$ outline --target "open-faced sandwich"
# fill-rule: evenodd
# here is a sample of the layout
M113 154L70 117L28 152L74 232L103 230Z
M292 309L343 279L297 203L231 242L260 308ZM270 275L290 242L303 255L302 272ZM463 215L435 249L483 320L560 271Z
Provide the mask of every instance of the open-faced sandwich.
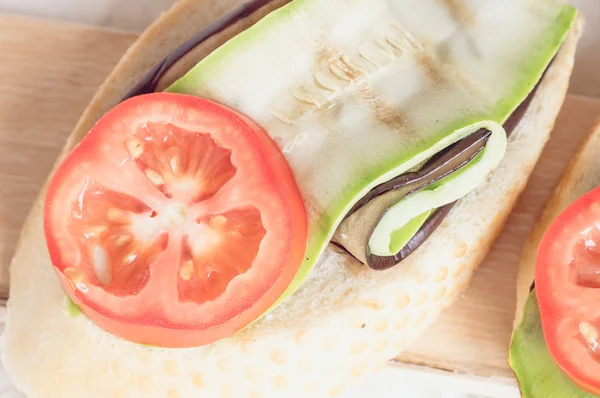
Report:
M182 0L150 27L129 50L89 105L70 138L24 227L11 270L11 288L2 360L17 386L30 397L322 397L339 395L362 376L383 366L460 294L501 228L547 140L566 92L581 23L577 10L559 0L416 1L406 0L371 0L222 1Z
M545 398L550 396L565 398L600 397L600 313L597 305L600 298L600 176L600 122L571 162L547 204L541 218L534 228L524 248L517 287L517 307L514 332L510 348L509 361L525 398Z

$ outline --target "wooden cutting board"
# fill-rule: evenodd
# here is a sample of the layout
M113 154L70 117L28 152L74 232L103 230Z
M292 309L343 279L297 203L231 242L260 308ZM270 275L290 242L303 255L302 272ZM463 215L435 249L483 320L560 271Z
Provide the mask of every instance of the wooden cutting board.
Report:
M24 219L67 136L97 88L135 38L132 33L5 15L0 14L0 46L3 55L0 60L0 296L5 298L8 290L8 266ZM529 184L498 241L477 274L471 287L452 308L448 309L435 325L398 358L403 363L422 365L444 371L456 371L512 382L511 373L506 364L506 348L509 342L514 309L515 279L522 244L532 224L539 214L548 195L566 164L600 112L600 100L570 95L564 108L552 138Z
M19 17L0 14L0 138L0 297L6 297L8 289L8 267L22 225L31 205L65 141L85 107L99 86L135 38L135 34Z

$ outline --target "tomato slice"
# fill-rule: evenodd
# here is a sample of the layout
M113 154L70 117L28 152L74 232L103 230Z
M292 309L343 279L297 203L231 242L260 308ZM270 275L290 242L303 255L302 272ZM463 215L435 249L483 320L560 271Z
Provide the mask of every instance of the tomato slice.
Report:
M207 100L180 94L158 93L136 97L117 106L106 114L59 166L50 182L45 203L44 226L50 258L66 292L91 320L107 331L129 341L166 347L186 347L207 344L232 335L264 314L284 292L299 269L306 246L307 223L304 205L291 171L282 154L267 133L243 115Z
M557 218L546 232L540 244L537 256L535 276L536 295L538 300L545 340L555 362L574 383L584 390L596 394L600 394L600 305L600 226L600 187L582 196L572 204Z

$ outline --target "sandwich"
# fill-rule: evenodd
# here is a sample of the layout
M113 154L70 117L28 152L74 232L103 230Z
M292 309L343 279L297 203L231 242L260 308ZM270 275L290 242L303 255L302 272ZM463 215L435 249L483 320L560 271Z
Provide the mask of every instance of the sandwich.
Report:
M599 217L597 212L600 205L600 180L595 171L600 168L597 155L600 148L600 122L584 143L567 168L547 204L540 219L534 227L523 249L517 287L517 305L514 330L509 353L509 362L519 383L523 397L531 398L552 396L570 398L600 396L600 389L598 352L599 334L598 316L595 307L600 272L597 247Z
M26 222L11 268L11 288L3 346L3 363L18 388L30 397L126 396L195 397L335 396L352 392L352 384L383 366L460 294L497 235L538 159L565 96L582 23L578 11L562 1L515 0L482 2L383 0L220 1L181 0L141 35L104 83L78 122Z

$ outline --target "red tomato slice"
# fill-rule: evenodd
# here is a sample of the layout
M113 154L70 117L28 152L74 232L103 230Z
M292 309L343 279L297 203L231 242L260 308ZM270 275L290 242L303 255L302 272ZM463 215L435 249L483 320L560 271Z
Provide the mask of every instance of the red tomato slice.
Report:
M545 339L549 349L556 363L572 381L584 390L596 394L600 394L600 305L600 226L600 188L596 188L571 204L554 222L546 232L538 250L535 275L536 296L538 300Z
M45 203L44 226L50 258L67 293L90 319L109 332L129 341L166 347L186 347L207 344L232 335L264 314L284 292L299 269L306 246L307 222L303 202L288 164L268 134L244 116L222 106L200 98L178 94L158 93L132 98L109 111L59 166L50 183Z

